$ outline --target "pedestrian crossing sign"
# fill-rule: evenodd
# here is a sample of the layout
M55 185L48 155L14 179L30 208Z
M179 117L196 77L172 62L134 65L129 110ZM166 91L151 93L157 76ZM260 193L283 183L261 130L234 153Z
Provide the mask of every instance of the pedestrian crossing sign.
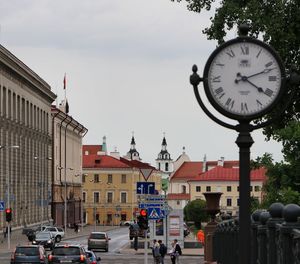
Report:
M153 207L155 208L148 208L148 219L151 220L156 220L161 218L161 209L157 207Z
M4 211L5 207L4 201L0 201L0 211Z

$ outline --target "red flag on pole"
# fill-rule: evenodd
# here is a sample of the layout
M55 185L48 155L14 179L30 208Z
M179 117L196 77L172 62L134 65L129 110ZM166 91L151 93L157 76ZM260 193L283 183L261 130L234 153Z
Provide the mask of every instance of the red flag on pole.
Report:
M63 84L63 88L65 91L66 87L66 74L64 75Z

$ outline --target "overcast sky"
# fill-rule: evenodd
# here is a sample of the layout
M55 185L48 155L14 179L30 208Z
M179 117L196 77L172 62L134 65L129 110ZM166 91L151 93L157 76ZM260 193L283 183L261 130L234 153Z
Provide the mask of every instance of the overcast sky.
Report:
M33 70L51 86L53 92L58 95L57 103L64 99L63 82L64 74L67 74L67 96L70 107L70 115L87 128L88 132L83 141L84 144L101 144L103 135L107 137L108 150L112 151L116 148L124 156L129 149L133 131L137 148L143 161L154 164L161 147L163 133L165 133L169 151L174 161L181 153L184 145L186 152L193 161L201 161L206 154L208 160L216 160L223 156L226 160L238 158L238 148L235 143L237 132L221 127L208 118L198 106L189 81L192 65L197 63L201 77L207 59L216 46L216 42L207 39L202 30L210 23L209 19L213 12L197 14L187 11L184 3L179 4L166 0L14 0L8 1L0 0L1 44ZM280 144L273 142L265 142L261 130L251 133L255 142L251 149L253 158L266 152L272 153L276 161L282 159ZM237 36L234 31L231 36Z

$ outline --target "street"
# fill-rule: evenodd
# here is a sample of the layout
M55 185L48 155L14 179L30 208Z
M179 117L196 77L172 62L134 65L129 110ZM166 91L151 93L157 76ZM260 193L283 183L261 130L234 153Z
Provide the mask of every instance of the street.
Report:
M107 231L108 235L111 239L109 243L109 252L99 251L95 251L96 255L101 257L101 264L111 264L116 263L120 264L124 263L129 264L141 264L145 263L145 257L142 249L136 252L131 250L127 250L129 241L128 229L127 227L123 227ZM202 256L186 256L182 255L181 258L181 263L198 264L204 263ZM71 243L82 244L86 249L87 245L87 236L88 235L70 239L63 239L61 243ZM2 253L0 256L0 264L10 264L10 253ZM171 264L170 256L165 256L165 264ZM148 258L148 263L151 264L153 263L152 257L149 253Z

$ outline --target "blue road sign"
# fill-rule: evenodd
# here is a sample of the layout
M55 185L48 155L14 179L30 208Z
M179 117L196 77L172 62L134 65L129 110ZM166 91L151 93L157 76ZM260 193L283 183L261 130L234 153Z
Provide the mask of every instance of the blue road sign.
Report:
M164 205L160 203L161 204L155 203L156 204L152 203L147 204L149 203L139 203L138 205L139 209L143 209L152 208L161 207Z
M4 201L0 201L0 211L4 211L5 207L5 205Z
M136 194L154 194L155 190L155 182L137 182Z
M149 208L147 209L148 215L148 219L151 220L157 220L162 218L161 215L161 209L157 207L153 208Z

